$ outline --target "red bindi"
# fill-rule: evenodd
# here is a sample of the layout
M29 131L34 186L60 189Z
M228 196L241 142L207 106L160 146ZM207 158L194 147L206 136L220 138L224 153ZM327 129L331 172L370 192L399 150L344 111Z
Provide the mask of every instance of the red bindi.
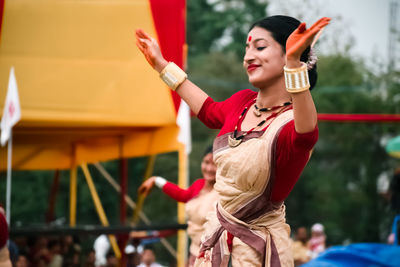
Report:
M248 38L248 42L250 42L252 38L250 35Z

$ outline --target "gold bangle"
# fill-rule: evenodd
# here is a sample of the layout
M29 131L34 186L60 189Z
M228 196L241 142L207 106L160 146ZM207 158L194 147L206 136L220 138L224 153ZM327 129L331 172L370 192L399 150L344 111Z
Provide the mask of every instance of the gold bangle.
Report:
M298 68L291 69L284 66L284 70L285 80L286 90L290 93L297 93L302 92L307 90L311 87L310 86L307 68L307 64L303 62L302 61L302 66Z
M166 67L162 70L160 74L160 78L173 90L175 91L187 78L187 74L179 67L174 63L173 62L169 62Z

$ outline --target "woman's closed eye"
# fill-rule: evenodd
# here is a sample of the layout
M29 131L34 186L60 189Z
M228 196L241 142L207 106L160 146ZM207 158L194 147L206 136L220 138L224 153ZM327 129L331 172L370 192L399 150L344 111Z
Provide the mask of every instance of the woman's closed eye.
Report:
M265 49L267 47L265 46L262 46L255 48L259 51L261 51Z

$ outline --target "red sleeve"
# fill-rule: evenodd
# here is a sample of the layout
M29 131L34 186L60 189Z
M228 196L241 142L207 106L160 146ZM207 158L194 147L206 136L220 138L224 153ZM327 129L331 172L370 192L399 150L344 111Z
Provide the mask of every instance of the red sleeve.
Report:
M185 203L197 195L198 195L202 188L204 187L205 181L204 179L198 179L187 189L182 189L178 186L177 185L170 182L168 182L162 187L163 192L172 198L179 202L183 202Z
M199 112L198 117L207 127L214 129L221 129L224 124L226 119L228 115L236 111L239 107L239 112L241 111L242 105L251 99L255 97L257 93L249 89L245 89L236 93L226 100L221 102L216 102L210 97L207 98L203 104Z
M282 128L278 138L276 150L276 159L275 178L271 196L271 200L276 201L283 201L289 194L293 188L309 159L311 150L318 140L318 129L317 124L313 131L301 134L296 132L294 125L294 121L292 120Z
M6 219L4 215L5 214L0 213L0 249L4 247L6 245L8 238L8 227Z

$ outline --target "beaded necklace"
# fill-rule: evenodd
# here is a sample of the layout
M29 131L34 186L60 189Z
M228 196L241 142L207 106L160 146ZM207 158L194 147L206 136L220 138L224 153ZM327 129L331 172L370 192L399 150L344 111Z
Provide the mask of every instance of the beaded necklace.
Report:
M237 123L234 130L233 137L229 136L228 137L228 143L231 148L236 147L240 145L244 138L244 137L253 132L256 128L260 127L266 123L270 119L275 117L285 109L278 110L280 111L275 112L268 116L257 124L257 125L246 132L239 136L237 136L238 131L238 127L242 119L249 107L247 105L239 116ZM282 104L277 106L271 107L269 111L278 109L279 108L285 107L291 104L291 102L286 102ZM249 105L251 106L253 102ZM255 98L254 101L256 100Z
M282 104L276 106L264 108L260 108L256 105L258 104L254 104L255 109L253 111L255 116L259 117L261 116L261 112L266 112L274 110L281 107L287 106L293 103L290 101L289 101Z

